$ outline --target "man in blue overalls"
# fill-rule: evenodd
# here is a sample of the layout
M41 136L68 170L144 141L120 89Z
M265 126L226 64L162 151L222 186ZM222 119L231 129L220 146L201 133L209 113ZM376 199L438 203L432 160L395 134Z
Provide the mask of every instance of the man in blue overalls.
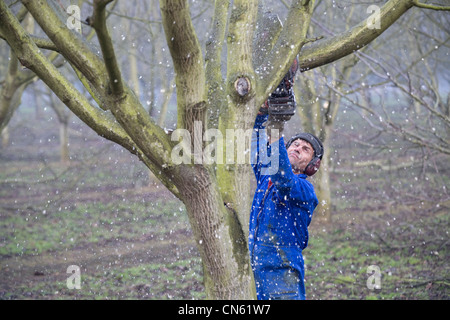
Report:
M267 108L262 108L255 121L252 149L253 160L252 165L256 178L257 186L252 205L249 228L249 250L258 299L305 299L304 266L302 251L308 245L308 228L314 210L319 203L312 185L306 178L318 170L323 153L323 147L319 139L310 133L301 133L291 138L285 145L284 138L277 139L272 136L267 140L266 129L274 128L282 129L285 118L278 122L270 112L270 100L268 113L264 114ZM276 170L271 170L276 161Z

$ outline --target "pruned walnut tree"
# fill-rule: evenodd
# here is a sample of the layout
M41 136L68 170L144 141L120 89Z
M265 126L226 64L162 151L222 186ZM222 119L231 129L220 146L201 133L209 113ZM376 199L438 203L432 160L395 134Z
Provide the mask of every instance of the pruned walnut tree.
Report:
M139 157L163 184L185 204L204 267L204 280L207 296L211 299L246 299L255 297L247 246L248 222L251 199L250 189L251 171L249 164L208 164L193 160L199 155L194 151L190 163L174 163L171 154L177 143L149 115L134 92L123 79L112 39L107 26L106 7L113 0L94 0L92 13L86 21L96 33L101 52L94 51L86 39L66 25L59 0L22 0L21 2L49 38L37 38L25 30L5 0L0 0L0 36L5 39L22 65L35 73L73 113L101 136L118 144ZM303 51L303 46L310 41L307 35L315 4L315 0L293 0L283 26L274 19L275 28L267 28L269 42L265 45L266 53L256 61L253 44L259 18L258 0L215 0L213 25L204 55L194 27L187 0L159 0L162 21L176 76L177 108L177 129L186 129L194 138L190 142L204 144L202 133L213 127L224 133L229 129L252 129L257 110L282 79L295 57L299 57L302 72L330 63L350 54L370 43L412 7L419 6L429 9L449 9L420 3L416 0L389 0L380 9L380 28L370 28L365 20L341 34L316 41ZM40 47L56 51L67 60L97 105L93 105L44 55ZM198 123L202 123L200 135L195 135ZM221 58L225 49L226 61Z

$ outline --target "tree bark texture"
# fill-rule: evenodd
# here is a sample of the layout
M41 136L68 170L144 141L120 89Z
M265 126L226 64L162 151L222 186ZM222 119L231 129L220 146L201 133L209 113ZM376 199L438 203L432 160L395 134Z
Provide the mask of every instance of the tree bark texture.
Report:
M181 181L177 181L182 198L185 203L191 225L203 263L205 287L208 299L248 299L254 296L251 269L248 261L246 237L243 232L243 227L240 223L235 212L224 205L221 199L217 181L214 181L213 175L208 168L197 165L193 171L189 168L186 173L183 167L180 171Z

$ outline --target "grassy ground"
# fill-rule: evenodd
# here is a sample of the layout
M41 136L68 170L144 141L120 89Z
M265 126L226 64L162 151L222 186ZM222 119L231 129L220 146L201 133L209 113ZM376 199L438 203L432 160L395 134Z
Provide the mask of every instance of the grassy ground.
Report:
M58 161L58 141L56 132L31 129L19 123L11 133L13 144L0 150L0 299L203 299L202 268L183 204L152 179L143 165L118 147L103 141L88 132L81 135L78 126L71 133L71 166L61 165ZM305 251L307 299L449 299L449 220L448 201L397 201L396 182L387 182L376 174L359 178L349 174L332 175L334 202L332 224L323 224L318 220L312 220L309 247ZM71 264L80 267L81 289L68 289L72 274L66 272ZM371 290L367 287L375 273L369 266L375 266L380 273L380 288Z
M305 255L309 296L312 299L448 299L450 282L448 263L449 256L448 247L448 233L449 219L448 215L441 212L432 216L426 216L422 218L412 217L413 214L421 215L417 212L406 211L395 215L395 219L389 215L384 215L375 220L368 220L364 225L356 224L350 224L345 227L340 226L314 233ZM379 289L368 290L368 283L373 285L374 267L378 269L381 276Z

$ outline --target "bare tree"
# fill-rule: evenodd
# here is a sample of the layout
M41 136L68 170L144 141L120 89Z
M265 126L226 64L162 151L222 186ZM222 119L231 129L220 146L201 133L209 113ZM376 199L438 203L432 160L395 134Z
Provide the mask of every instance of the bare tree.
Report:
M312 132L321 137L328 151L322 162L323 168L313 179L321 202L314 219L321 217L321 222L331 222L332 218L331 206L332 202L329 183L329 174L334 171L332 158L336 158L330 143L336 130L334 125L341 105L347 105L362 116L376 132L365 130L354 135L363 148L369 148L373 151L391 149L398 155L397 150L405 150L405 140L417 146L431 150L438 144L440 148L436 152L446 152L442 144L448 137L446 121L432 121L439 118L429 114L425 117L435 125L418 126L418 110L423 109L421 102L406 92L420 88L435 97L432 103L427 109L439 108L444 109L446 93L445 83L439 86L438 77L442 79L446 74L430 67L445 64L445 56L436 59L439 52L443 52L448 40L448 17L432 12L415 11L403 19L396 30L392 30L383 36L357 52L331 65L327 65L305 73L297 78L296 86L299 103L299 112L302 130ZM323 34L334 37L344 25L352 25L356 19L361 19L361 14L369 14L370 10L365 3L346 8L344 4L332 6L322 0L321 4L326 14L312 19L313 34ZM394 165L386 160L373 159L356 162L357 167L377 164L383 168L393 169L402 166L401 162ZM373 137L378 137L381 133L384 138L388 133L399 141L395 144L383 145L380 138L376 144ZM389 100L389 97L395 98L395 105L386 105L384 100ZM444 135L437 139L433 130L437 130ZM333 20L346 21L340 25L333 24ZM404 104L408 101L412 102L407 108ZM439 98L438 92L444 95L444 99ZM420 47L428 48L421 53ZM424 81L416 81L420 77ZM405 131L405 123L409 129ZM390 117L391 112L397 113ZM392 82L389 78L397 79ZM404 163L409 164L409 159Z
M234 0L232 7L229 0L215 0L212 26L204 53L192 20L187 0L160 0L160 10L166 39L176 76L177 110L177 129L182 129L190 134L193 152L183 154L184 163L177 163L172 156L178 145L149 115L134 92L123 79L112 38L106 22L106 7L112 0L94 0L92 14L87 20L96 33L100 49L98 54L80 34L67 27L67 13L61 8L60 1L21 1L48 37L39 41L26 32L4 0L0 4L0 31L22 64L31 70L83 121L100 135L119 144L140 158L167 188L185 204L204 267L204 280L208 298L254 298L252 277L247 248L247 227L251 200L250 189L251 171L248 164L230 163L204 163L201 154L206 130L213 127L224 133L228 129L251 130L258 109L278 84L298 54L302 70L309 70L335 61L360 49L376 38L413 6L426 6L415 0L389 0L379 10L380 28L369 28L367 19L336 36L317 41L303 50L303 46L309 41L307 34L315 4L315 0L293 0L286 14L283 28L269 35L272 44L261 63L253 64L252 45L258 15L257 0ZM45 41L46 47L60 52L71 65L98 105L94 105L62 74L44 56L38 46ZM433 9L449 9L434 6ZM221 58L226 50L226 59Z
M49 104L51 108L55 111L59 124L60 156L60 162L65 165L69 164L70 161L69 144L68 126L71 113L61 102L61 101L56 98L52 92L48 92L48 98L50 102Z
M449 59L441 54L440 48L449 48L450 32L445 26L449 23L448 17L422 16L414 14L410 17L416 22L421 21L416 28L408 30L399 37L391 38L390 51L383 50L360 52L356 54L359 60L367 69L371 77L361 81L346 81L343 88L328 86L333 92L351 105L370 126L375 132L388 134L400 141L408 141L413 148L425 148L437 154L450 155L449 141L450 129L449 107L448 102L450 91L445 87L447 72L438 68ZM432 39L429 43L423 39ZM362 94L354 95L357 91ZM374 147L377 142L372 142ZM387 100L392 99L393 103Z
M6 131L7 126L16 109L20 105L22 94L27 86L36 78L35 74L29 70L22 70L22 69L18 60L12 49L10 49L7 65L7 69L5 70L3 79L1 80L0 101L0 135ZM31 15L27 15L27 10L21 10L18 14L18 19L25 19L24 27L28 32L32 34L34 30L34 22ZM4 137L3 144L7 144L7 135L5 132Z
M341 96L335 94L332 90L328 89L327 84L331 84L332 87L340 90L349 79L358 60L354 54L333 64L314 69L310 72L306 72L299 76L294 88L299 99L298 109L297 113L300 115L301 126L303 130L314 134L320 138L324 146L326 153L322 160L321 169L313 178L317 194L320 202L315 214L315 220L320 219L320 223L330 223L332 219L331 207L332 203L330 180L331 162L333 155L331 151L331 139L334 126L341 102ZM331 13L322 17L312 19L311 30L311 34L322 34L333 37L338 31L330 29L337 16L344 22L338 27L345 31L351 26L355 16L356 6L352 6L346 10L342 9L337 10L329 3L322 2L316 6L315 10L323 10L324 12ZM358 20L362 19L361 13L366 14L364 9L360 14L356 15Z

